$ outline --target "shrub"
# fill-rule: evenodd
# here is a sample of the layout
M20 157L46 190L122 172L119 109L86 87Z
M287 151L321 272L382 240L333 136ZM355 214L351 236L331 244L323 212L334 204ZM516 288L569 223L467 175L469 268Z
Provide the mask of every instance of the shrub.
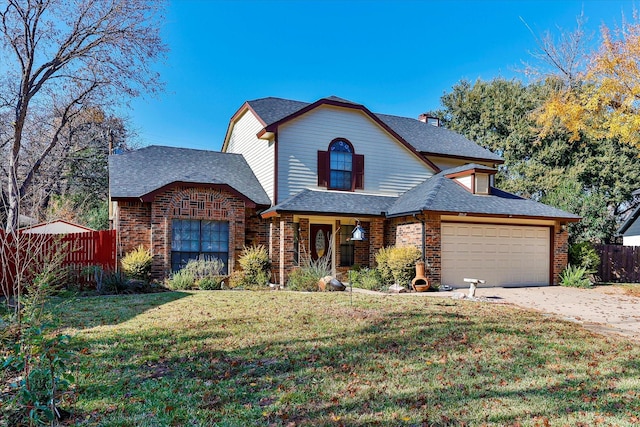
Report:
M192 272L186 269L182 269L174 273L168 281L167 285L170 289L175 290L189 290L195 287L196 280Z
M152 261L152 256L149 250L145 249L141 244L138 248L126 254L121 260L122 270L129 278L141 280L148 280L150 274Z
M385 248L381 248L376 255L377 269L380 275L383 284L387 285L392 284L394 280L393 275L388 263L389 255L392 247L387 247Z
M225 278L225 276L214 276L212 277L206 277L201 279L197 281L196 285L199 289L204 290L221 290L223 281Z
M203 255L201 255L196 259L190 259L187 263L181 270L190 273L194 278L197 281L204 278L220 276L224 268L224 262L215 257Z
M375 269L363 268L357 270L350 270L348 274L349 281L351 286L363 289L379 291L385 287L382 281L379 271Z
M381 249L376 256L376 260L378 263L378 269L385 285L393 282L402 285L407 285L415 275L415 263L421 258L421 252L418 248L411 246L394 246Z
M270 273L271 263L267 249L262 245L258 246L244 247L239 262L242 269L245 274L251 276L257 276L263 273Z
M318 277L317 272L312 269L303 267L300 267L293 270L290 274L287 284L287 288L294 291L318 291L318 280L324 276Z
M584 267L588 273L594 273L597 271L600 264L600 258L592 243L587 241L579 243L570 246L569 251L569 263L575 266Z
M573 266L569 264L561 274L560 277L560 285L568 287L587 288L591 288L591 283L587 276L587 270L583 267L577 266Z
M258 246L244 247L239 262L242 271L237 273L232 277L234 282L233 287L241 287L245 289L255 289L253 290L265 289L268 284L270 277L270 272L271 264L267 250L263 245Z

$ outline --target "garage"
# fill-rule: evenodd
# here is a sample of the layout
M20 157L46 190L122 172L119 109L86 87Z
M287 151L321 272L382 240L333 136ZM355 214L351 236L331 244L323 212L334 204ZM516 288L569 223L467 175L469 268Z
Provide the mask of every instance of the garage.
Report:
M456 287L466 286L463 278L476 278L486 280L485 287L498 286L548 286L550 277L550 228L545 226L532 226L464 223L443 223L441 227L441 251L442 283Z

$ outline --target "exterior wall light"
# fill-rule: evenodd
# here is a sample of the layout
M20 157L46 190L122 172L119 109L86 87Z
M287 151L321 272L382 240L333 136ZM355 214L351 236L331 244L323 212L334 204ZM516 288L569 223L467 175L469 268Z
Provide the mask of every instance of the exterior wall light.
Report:
M366 240L365 231L362 227L360 223L360 220L357 220L356 219L357 223L352 232L351 241L362 241Z

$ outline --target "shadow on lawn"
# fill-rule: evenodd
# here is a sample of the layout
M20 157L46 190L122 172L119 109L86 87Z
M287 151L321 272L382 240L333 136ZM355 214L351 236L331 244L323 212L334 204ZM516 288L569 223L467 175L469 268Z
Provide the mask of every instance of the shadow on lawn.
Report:
M108 295L82 298L72 301L74 311L68 310L69 304L63 303L54 308L55 312L63 326L80 329L85 329L98 326L119 324L150 310L171 302L190 296L188 292L162 292L151 294Z
M188 329L178 336L160 328L140 343L126 335L120 337L121 345L101 353L103 359L124 362L99 385L90 384L84 391L95 398L102 396L144 402L145 408L136 408L134 403L123 413L153 410L166 424L193 421L189 416L166 410L168 404L161 395L148 395L141 389L175 389L174 393L194 393L191 403L196 405L202 424L222 422L232 425L427 425L431 426L478 425L486 422L504 425L544 423L544 419L557 420L559 414L576 414L574 420L605 413L622 417L640 407L640 393L620 397L616 384L640 378L640 365L607 353L616 343L589 350L583 347L589 333L569 334L568 329L554 329L556 323L532 314L522 314L526 325L446 311L444 304L441 312L410 311L366 316L344 310L344 321L361 325L318 334L301 329L298 338L279 339L276 329L272 336L259 336L258 343L236 347L223 345L228 340L234 341L242 330L221 326L244 323L234 317L215 319L220 328ZM611 363L611 356L620 358L620 369L598 374L598 364ZM565 361L576 362L575 371L549 373ZM136 365L135 357L147 353L159 354L159 359ZM552 345L545 341L545 333L559 339Z

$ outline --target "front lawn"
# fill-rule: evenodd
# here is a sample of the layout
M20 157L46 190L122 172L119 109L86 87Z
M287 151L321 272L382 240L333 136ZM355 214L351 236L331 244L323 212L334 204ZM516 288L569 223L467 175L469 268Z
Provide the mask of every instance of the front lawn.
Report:
M66 305L60 315L78 351L76 401L72 408L77 425L136 426L362 425L405 426L553 425L637 425L640 421L640 344L620 338L596 336L573 323L561 322L543 315L489 303L477 303L427 297L412 297L356 295L351 307L348 293L312 293L225 291L205 291L83 298Z

